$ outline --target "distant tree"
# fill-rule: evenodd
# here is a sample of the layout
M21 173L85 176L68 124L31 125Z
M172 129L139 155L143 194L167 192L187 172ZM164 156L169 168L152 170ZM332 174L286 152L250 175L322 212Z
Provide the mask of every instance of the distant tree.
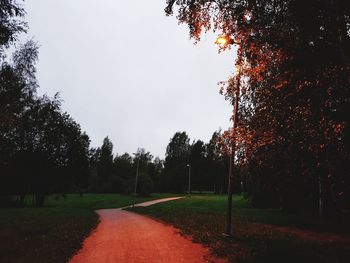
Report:
M189 161L188 161L191 166L191 181L192 189L201 191L206 190L212 190L213 188L213 184L211 184L210 179L209 181L208 164L206 158L206 150L204 142L200 140L194 142L193 143L190 147Z
M186 132L176 132L172 138L171 138L169 143L166 149L166 157L169 159L186 159L188 156L190 146L189 142L190 140Z
M112 175L113 167L113 144L108 137L104 137L103 143L101 147L101 150L98 162L98 176L103 180L111 176Z
M138 148L138 149L135 155L134 160L134 165L136 166L139 161L139 171L149 172L148 171L148 165L152 162L153 158L153 157L150 152L148 152L143 148Z
M119 156L117 155L114 160L114 163L113 176L120 178L119 183L121 183L120 192L130 194L134 189L135 169L133 163L133 159L128 153L124 153L124 154Z
M155 192L161 192L163 191L161 183L161 179L163 175L164 167L164 161L162 160L158 157L157 157L149 164L148 173L149 171L149 175L153 182Z
M147 192L146 190L148 189L153 190L153 182L150 176L149 177L150 168L152 165L153 156L143 148L138 148L137 153L136 151L135 156L133 162L135 170L135 174L138 173L137 192L138 194L143 189L143 191ZM143 178L145 179L140 181L139 179L141 175L142 174L143 174L145 178ZM146 184L145 188L144 189L142 185L142 184ZM151 182L152 187L148 187L150 186L149 182ZM135 182L134 180L134 184L135 186ZM143 193L146 194L147 196L147 193Z
M127 180L134 177L133 159L128 153L124 153L124 154L119 156L117 155L114 160L114 172L112 172L122 178Z
M68 174L71 179L74 186L80 194L81 196L87 191L89 184L89 149L90 141L89 137L86 133L82 133L79 126L74 122L71 125L68 138L70 146L67 152L68 159L67 166Z
M227 170L228 167L227 156L225 155L221 145L221 130L214 132L209 142L206 146L206 150L207 154L206 158L207 160L207 169L210 175L211 181L214 185L214 191L217 193L222 193L226 191L228 171Z
M154 188L154 185L152 180L148 174L143 172L139 175L138 182L138 187L137 191L138 195L146 197L149 196L152 192Z
M190 150L190 140L186 132L176 132L170 141L166 149L166 156L164 164L164 176L162 176L162 184L167 191L182 192L185 190L187 179L187 165L189 160Z
M98 192L99 183L98 170L98 162L100 157L101 149L99 148L90 148L89 153L89 174L88 191L91 192Z

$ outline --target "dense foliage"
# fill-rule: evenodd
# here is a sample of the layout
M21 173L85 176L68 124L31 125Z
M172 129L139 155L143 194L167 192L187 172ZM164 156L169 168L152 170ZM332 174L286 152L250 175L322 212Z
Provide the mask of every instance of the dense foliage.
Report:
M191 144L190 139L186 133L187 132L177 132L170 140L166 150L166 156L164 164L164 170L163 175L161 178L161 188L163 191L180 192L188 191L189 172L191 175L191 189L195 191L209 191L219 193L223 193L226 189L227 172L226 174L227 161L221 153L219 140L220 136L220 132L214 132L213 136L209 143L205 144L202 140L193 141Z
M240 68L241 78L231 77L222 91L229 100L240 100L239 119L239 129L225 133L229 137L234 138L238 148L238 160L250 189L253 203L260 206L291 207L302 204L308 207L318 207L321 212L346 209L350 199L349 156L349 129L350 90L349 65L350 45L349 29L350 3L344 0L312 0L308 1L292 0L200 0L182 1L168 0L165 12L171 15L176 8L178 21L188 24L191 37L200 40L201 31L212 29L229 38L233 38L238 45L237 64ZM240 97L233 96L239 87Z
M102 146L96 149L91 149L90 168L90 182L88 190L92 192L121 193L128 194L136 192L141 195L146 196L152 192L154 187L154 183L158 182L162 168L160 159L158 157L153 160L153 156L143 148L139 148L133 157L126 153L114 156L113 151L113 144L107 136L103 141ZM136 183L136 176L138 181Z
M108 137L105 138L101 147L91 150L90 165L90 182L88 190L91 192L102 192L133 193L136 189L136 193L143 196L147 196L152 192L168 192L183 193L188 190L189 164L191 167L191 189L194 191L207 191L219 193L225 192L227 176L227 161L221 153L219 140L220 136L220 132L214 132L211 141L206 144L200 140L191 142L186 132L176 132L169 142L166 152L166 157L164 161L157 157L155 158L143 148L139 148L132 158L127 152L122 155L113 155L113 145Z
M26 195L33 195L36 206L44 205L45 196L53 192L62 192L69 191L73 186L79 188L85 187L87 182L88 170L89 137L81 131L80 126L66 113L62 111L59 97L50 98L46 96L38 96L36 91L38 87L36 76L36 69L35 64L38 57L38 48L36 42L31 40L17 48L11 59L7 58L8 49L15 43L18 34L25 31L26 25L22 20L24 10L14 1L1 1L0 10L1 17L0 24L0 164L1 185L0 195L18 195L20 204L22 205Z

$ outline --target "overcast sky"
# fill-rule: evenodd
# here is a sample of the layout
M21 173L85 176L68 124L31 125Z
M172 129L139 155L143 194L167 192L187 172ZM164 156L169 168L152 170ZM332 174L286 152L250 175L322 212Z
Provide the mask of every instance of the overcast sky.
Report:
M231 108L218 89L217 82L227 79L233 68L234 62L233 51L218 54L217 48L213 43L215 38L213 34L205 35L199 44L194 45L193 40L189 40L187 27L183 24L179 26L175 17L166 17L164 13L165 0L137 0L131 1L111 0L25 0L25 7L30 30L26 38L33 38L40 43L40 51L38 67L39 93L52 96L58 91L64 101L63 108L77 121L90 137L92 147L100 146L104 137L108 135L114 145L114 152L120 154L126 152L133 153L141 146L156 156L164 157L167 144L176 131L186 131L191 139L209 140L213 132L219 128L226 129L230 124L229 119Z

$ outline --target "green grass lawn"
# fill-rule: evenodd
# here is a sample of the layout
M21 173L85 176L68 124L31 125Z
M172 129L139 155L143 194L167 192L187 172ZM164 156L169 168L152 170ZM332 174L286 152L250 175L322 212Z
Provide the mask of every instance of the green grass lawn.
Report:
M154 194L148 198L144 198L114 194L85 194L83 198L78 195L67 195L67 197L58 199L53 196L48 199L45 207L39 208L12 208L0 209L0 262L9 263L13 262L58 263L62 263L67 261L81 245L84 239L98 223L98 217L94 210L98 209L123 207L131 204L171 196L162 194Z
M234 196L233 223L234 238L226 238L221 234L224 232L225 222L226 196L200 195L165 203L162 203L148 207L136 207L131 210L160 219L181 229L185 235L191 235L196 242L202 243L210 247L213 253L221 257L228 258L229 262L284 262L288 263L303 262L342 262L346 263L350 262L350 243L325 242L312 238L301 238L292 233L284 232L265 224L272 224L281 226L298 227L319 231L349 229L345 226L335 225L330 221L320 220L317 216L296 214L274 209L255 209L250 207L247 201L238 196Z

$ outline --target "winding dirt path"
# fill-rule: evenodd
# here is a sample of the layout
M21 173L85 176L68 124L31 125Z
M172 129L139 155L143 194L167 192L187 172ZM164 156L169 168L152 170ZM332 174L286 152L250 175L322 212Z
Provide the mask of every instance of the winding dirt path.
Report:
M84 241L82 249L70 260L70 263L150 263L159 263L163 262L170 263L183 263L221 262L210 256L208 249L198 244L193 243L188 239L180 235L179 230L146 217L135 213L120 209L105 209L96 211L100 217L100 222L96 230ZM148 206L156 203L174 200L179 198L166 198L134 205L137 206Z

